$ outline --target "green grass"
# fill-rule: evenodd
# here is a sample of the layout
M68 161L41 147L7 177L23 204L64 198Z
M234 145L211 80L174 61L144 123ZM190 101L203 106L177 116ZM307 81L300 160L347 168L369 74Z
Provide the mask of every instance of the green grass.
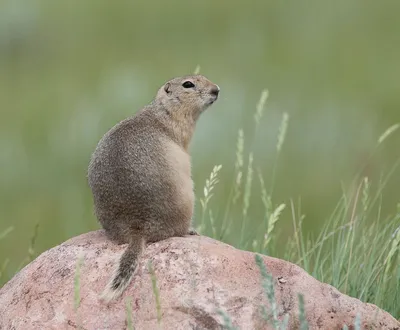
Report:
M126 302L125 300L126 317L127 329L130 330L134 330L133 320L132 313L132 297L127 297Z
M157 280L156 276L151 260L148 263L148 268L151 278L152 286L152 290L155 298L155 302L157 314L157 322L160 327L161 324L162 314L161 309L160 294L159 289L157 285Z
M265 322L272 326L276 330L284 330L288 329L289 319L289 314L285 314L281 321L278 318L278 312L275 294L274 279L268 272L262 258L259 254L255 254L255 261L260 271L262 285L266 298L269 303L269 311L265 306L261 306L261 314ZM297 295L299 302L298 318L299 330L305 330L309 329L306 312L305 311L304 296L299 293ZM219 313L223 318L225 329L233 329L230 317L226 313L219 311ZM353 324L355 329L361 329L361 319L359 314L357 314ZM342 328L343 330L348 329L348 327L345 323Z
M0 281L4 280L3 279L4 273L6 269L7 268L9 263L9 259L7 257L0 265ZM14 230L14 227L9 227L4 230L0 232L0 241L8 235Z
M237 328L233 326L231 318L226 312L220 309L218 309L217 312L222 318L223 322L223 328L226 330L238 330Z
M267 190L262 170L258 169L258 183L262 194L258 195L252 193L255 157L251 146L246 158L244 147L245 132L240 128L238 135L235 166L235 174L222 221L216 225L215 219L205 216L213 214L211 198L207 198L207 203L202 203L202 218L198 228L205 235L224 240L231 234L230 241L239 248L277 257L296 263L320 281L331 284L343 293L378 306L392 314L395 318L400 319L400 204L393 205L393 214L382 215L382 206L384 199L385 186L391 180L395 180L393 175L400 165L400 157L378 182L371 182L369 178L362 175L364 168L355 173L353 183L348 187L343 187L343 192L334 210L326 212L326 219L321 219L323 227L317 236L307 232L302 228L306 217L301 210L301 200L296 201L289 199L284 202L275 202L273 196L276 172L278 168L279 155L283 147L290 117L284 112L277 139L275 163L270 185ZM251 226L246 216L251 200L260 198L264 206L264 218L255 233L254 222ZM292 234L288 237L280 237L278 229L280 217L283 212L290 212L292 221ZM239 234L232 238L233 226L228 220L231 215L233 205L242 209L242 221L239 227ZM400 126L396 124L387 129L377 140L376 148L372 150L370 158L375 156L386 140L397 131ZM212 191L218 193L218 172L215 167L206 183L205 192ZM255 132L262 116L267 94L263 92L255 114ZM278 329L279 327L273 307L269 318ZM271 288L265 290L269 291L268 298L271 306L275 306L271 297ZM254 233L251 237L244 235L249 232ZM244 159L248 159L246 172Z
M75 272L74 277L74 284L73 282L74 288L74 309L76 317L76 321L78 328L78 329L82 329L82 316L79 310L80 305L81 301L81 270L84 262L84 258L82 255L78 257L76 264Z

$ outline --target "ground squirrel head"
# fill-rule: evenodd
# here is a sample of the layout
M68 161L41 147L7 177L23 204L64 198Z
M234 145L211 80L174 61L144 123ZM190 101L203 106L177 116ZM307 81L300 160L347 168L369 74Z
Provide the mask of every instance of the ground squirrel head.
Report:
M157 94L157 100L161 102L165 109L172 115L185 116L185 117L190 116L196 120L201 113L217 100L220 88L205 77L201 75L187 75L189 76L178 77L166 82L159 90Z

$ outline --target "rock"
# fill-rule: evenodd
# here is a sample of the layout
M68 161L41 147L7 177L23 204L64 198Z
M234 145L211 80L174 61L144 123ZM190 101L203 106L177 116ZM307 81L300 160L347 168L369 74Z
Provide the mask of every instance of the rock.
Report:
M224 319L217 311L221 310L230 316L233 326L240 329L272 329L261 316L261 306L269 306L261 285L260 272L253 253L242 251L207 237L195 236L172 238L148 246L139 264L139 268L129 287L119 299L108 304L99 301L98 297L109 280L113 269L126 245L116 246L106 239L102 230L81 235L43 253L12 278L0 291L0 329L127 329L127 315L131 315L135 329L157 329L157 306L148 265L151 260L159 293L161 329L223 329ZM297 329L299 325L297 293L303 293L305 302L305 312L310 329L341 329L345 324L351 329L358 312L361 317L362 328L383 329L400 329L400 323L387 313L375 306L344 295L331 286L318 281L294 264L271 257L263 256L263 261L274 279L279 320L289 314L289 329ZM75 276L80 256L84 257L80 266L80 276ZM80 284L74 287L75 277L79 279Z

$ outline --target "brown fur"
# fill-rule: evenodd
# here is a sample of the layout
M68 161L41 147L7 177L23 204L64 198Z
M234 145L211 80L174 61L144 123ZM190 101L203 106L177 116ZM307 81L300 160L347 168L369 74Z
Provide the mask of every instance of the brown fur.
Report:
M107 301L121 294L128 284L135 270L138 258L142 252L145 243L158 241L174 236L181 236L195 233L191 228L194 204L193 183L191 177L191 165L188 150L197 120L202 112L218 98L219 87L200 75L173 78L160 88L154 100L135 115L122 121L104 135L93 154L88 168L88 181L93 194L95 213L109 238L118 244L129 243L128 247L122 256L117 270L102 296ZM182 85L189 80L196 86L186 88Z

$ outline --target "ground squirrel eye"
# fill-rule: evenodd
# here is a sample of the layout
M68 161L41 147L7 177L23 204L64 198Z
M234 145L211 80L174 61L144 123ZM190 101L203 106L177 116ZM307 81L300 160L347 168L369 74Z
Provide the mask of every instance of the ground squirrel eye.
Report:
M186 81L181 85L185 88L192 88L196 86L190 81Z

